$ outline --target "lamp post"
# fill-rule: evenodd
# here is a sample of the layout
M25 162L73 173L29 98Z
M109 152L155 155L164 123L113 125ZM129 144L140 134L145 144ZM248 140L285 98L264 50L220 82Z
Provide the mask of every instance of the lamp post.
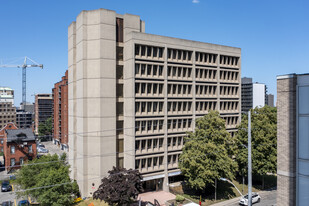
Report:
M224 181L228 182L233 185L242 197L243 197L243 195L240 191L233 183L233 181L232 183L229 179L225 178L220 178L221 181Z

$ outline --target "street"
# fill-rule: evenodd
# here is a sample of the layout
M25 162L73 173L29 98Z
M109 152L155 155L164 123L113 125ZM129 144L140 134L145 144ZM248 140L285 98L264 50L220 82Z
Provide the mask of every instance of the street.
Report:
M273 190L271 191L263 192L260 194L261 198L261 199L260 203L255 203L254 206L275 206L276 204L276 198L277 190ZM228 204L225 206L229 205L233 206L237 206L239 205L237 201L236 203L230 204Z

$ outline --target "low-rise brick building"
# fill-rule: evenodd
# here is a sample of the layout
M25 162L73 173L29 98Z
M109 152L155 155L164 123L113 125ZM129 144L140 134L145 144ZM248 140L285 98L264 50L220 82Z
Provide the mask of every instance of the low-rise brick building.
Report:
M0 152L3 153L4 151L3 145L5 136L5 130L10 129L18 129L18 128L13 122L9 122L11 123L8 123L3 127L0 129Z
M61 81L56 83L52 91L53 91L53 102L54 100L53 107L53 140L55 144L60 145L61 149L68 151L68 71L66 71L65 76L63 76Z
M12 171L12 170L19 169L21 164L22 165L23 165L25 161L34 159L35 158L37 153L36 146L36 139L34 134L31 128L26 128L28 129L6 129L4 133L4 140L3 144L4 152L4 156L5 166L8 173Z

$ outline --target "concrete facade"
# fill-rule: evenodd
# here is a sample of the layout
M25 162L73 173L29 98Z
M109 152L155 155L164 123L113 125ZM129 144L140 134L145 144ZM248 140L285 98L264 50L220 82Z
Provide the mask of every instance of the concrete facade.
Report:
M277 196L277 205L296 205L302 206L308 204L309 188L309 154L308 150L309 144L309 80L309 74L296 75L296 74L277 76L277 107L278 111L277 116L278 122L277 131L278 135L277 140L277 166L277 173L278 177L277 182L278 191Z
M53 140L55 144L59 145L62 150L64 150L68 151L69 147L68 146L68 71L66 71L64 76L63 76L61 81L55 84L53 90L52 89L53 97Z
M53 101L52 94L39 94L35 95L35 134L38 135L38 128L40 123L45 122L48 118L52 117L53 111Z
M240 94L241 50L237 48L154 35L145 33L145 25L139 16L128 14L120 15L111 10L100 9L91 11L82 11L68 29L68 51L69 123L69 159L72 171L72 178L77 180L83 197L88 196L99 186L100 180L114 166L137 169L142 173L146 185L155 184L158 189L168 190L168 178L180 174L178 166L178 158L182 150L183 138L188 130L193 132L196 118L203 116L210 110L218 110L226 122L227 129L232 133L236 131L236 127L240 120Z

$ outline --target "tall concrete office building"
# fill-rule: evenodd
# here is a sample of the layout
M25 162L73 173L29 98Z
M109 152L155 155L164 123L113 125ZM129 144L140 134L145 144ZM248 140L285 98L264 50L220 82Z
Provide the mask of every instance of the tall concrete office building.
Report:
M267 97L267 88L265 84L255 82L252 82L252 78L243 77L242 79L241 77L241 97L242 107L241 109L243 113L247 113L250 109L257 107L264 107L267 103L268 102Z
M48 118L52 117L53 113L53 99L52 94L37 94L35 97L35 134L38 135L38 128L40 123L45 122Z
M91 195L100 184L100 180L114 166L137 169L141 172L146 187L167 190L169 178L179 175L178 159L183 147L183 138L188 131L193 131L196 119L208 113L209 110L218 110L226 122L227 129L232 133L236 131L236 127L240 120L240 91L241 49L237 48L155 35L145 33L145 23L141 21L139 16L128 14L121 15L109 10L101 9L90 11L82 11L68 29L68 44L69 130L69 160L72 171L72 177L78 181L83 196Z
M291 74L287 75L282 75L277 77L277 118L278 122L277 129L277 205L287 206L290 205L303 206L308 205L309 189L309 106L309 74Z

